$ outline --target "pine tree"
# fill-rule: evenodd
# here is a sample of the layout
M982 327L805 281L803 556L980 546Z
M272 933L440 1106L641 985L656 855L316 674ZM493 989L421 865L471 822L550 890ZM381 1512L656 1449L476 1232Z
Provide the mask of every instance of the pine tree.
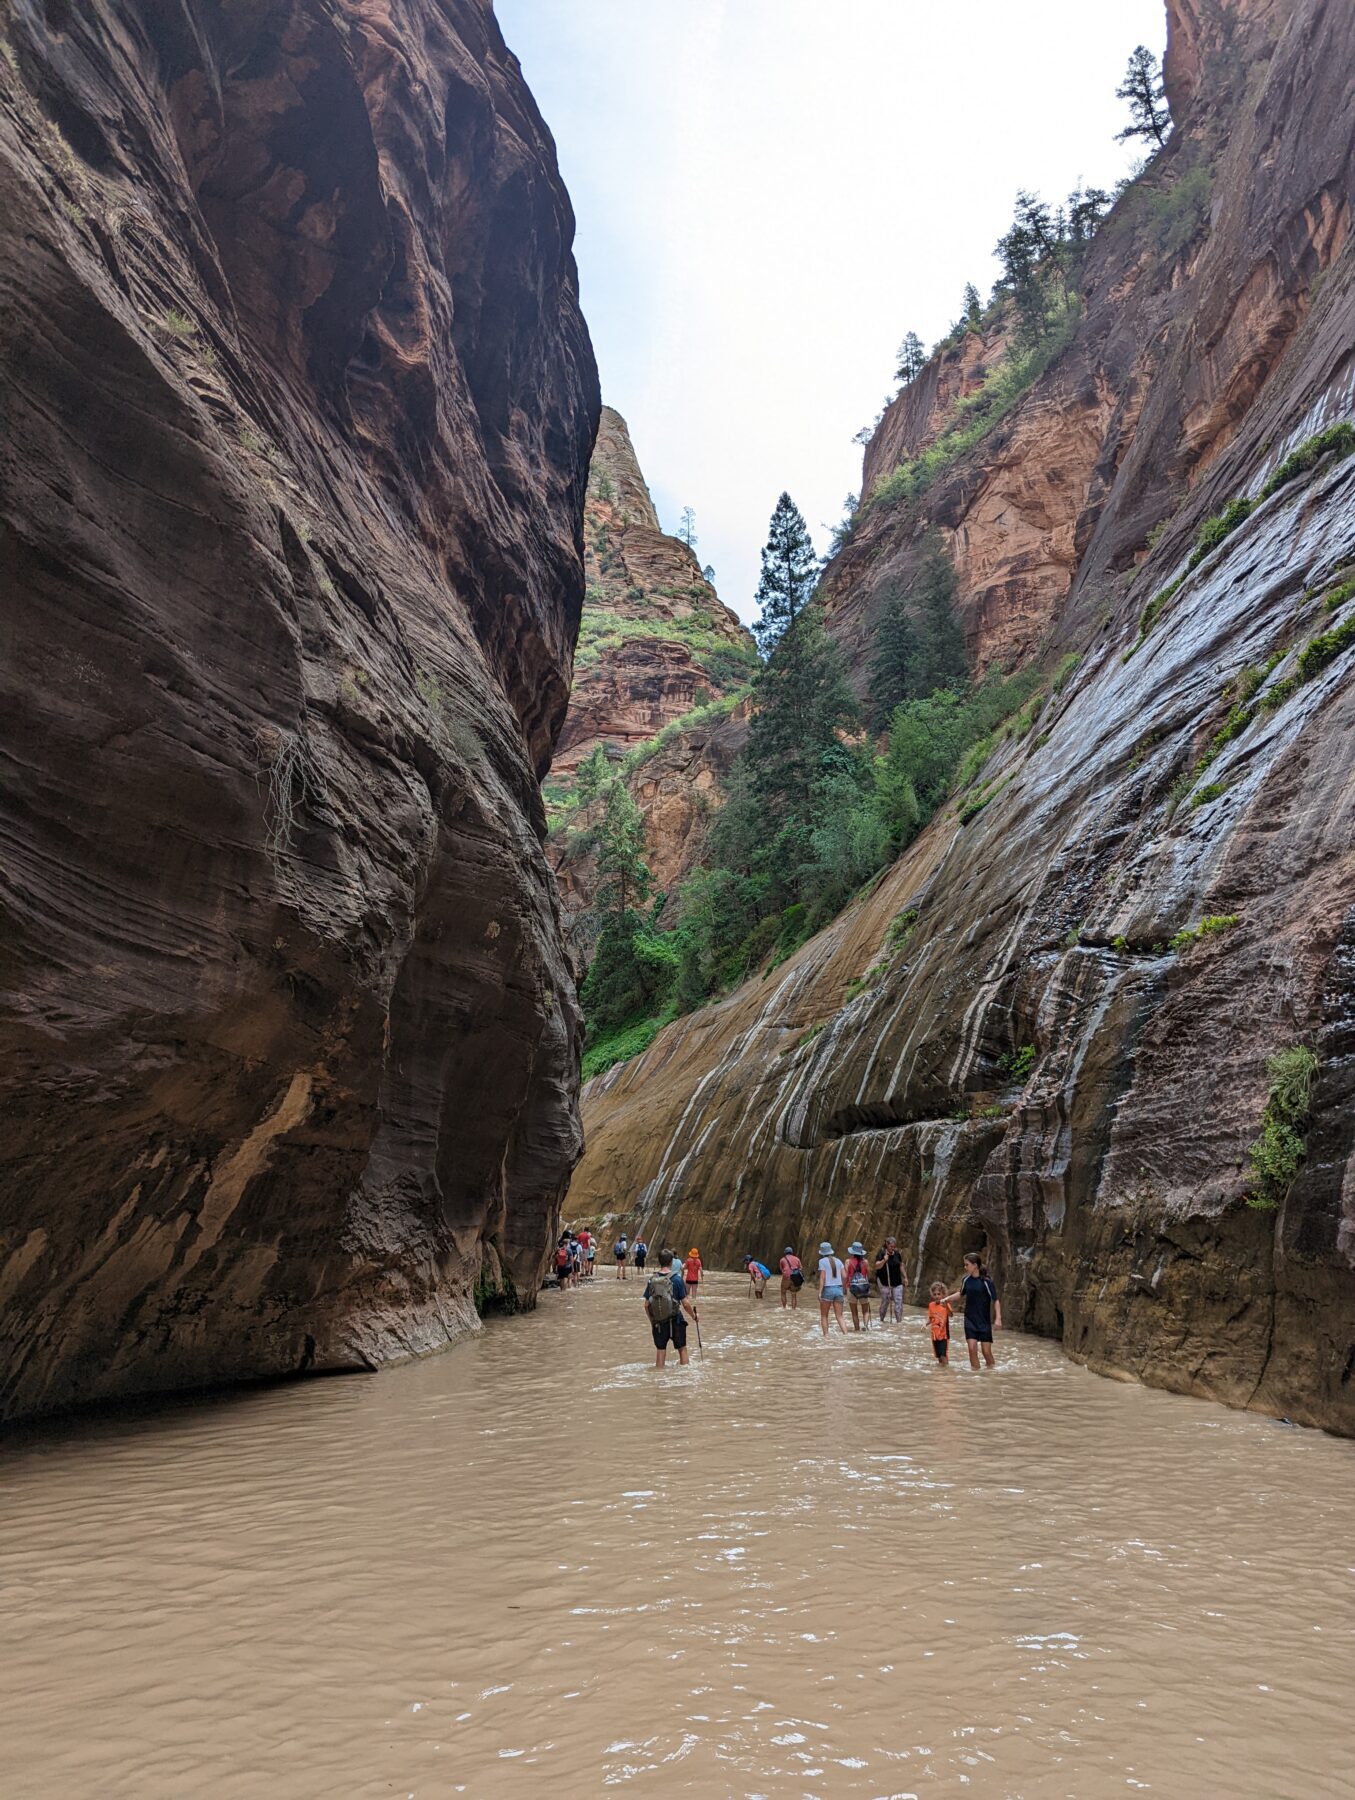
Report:
M982 311L979 293L973 283L966 283L962 298L962 321L966 330L978 331L981 327L982 319Z
M754 794L766 804L771 822L807 827L812 818L814 790L842 756L840 734L858 723L859 713L839 651L826 632L819 606L802 607L781 637L755 684L753 713L746 752Z
M676 534L677 538L690 549L694 549L699 540L695 528L695 518L694 509L689 505L683 508L679 525Z
M596 744L590 754L579 763L576 773L575 791L580 801L586 805L596 799L612 777L611 767L602 744Z
M917 670L919 697L943 688L959 692L967 686L968 672L963 626L955 607L956 580L953 566L940 536L934 530L928 534L922 565L911 594L920 620L920 648Z
M1159 148L1164 145L1171 126L1170 111L1161 103L1165 98L1165 88L1157 59L1144 45L1138 45L1131 54L1122 84L1116 91L1116 97L1125 100L1130 108L1131 122L1116 135L1116 142L1139 138L1154 140Z
M899 350L896 377L900 382L906 384L910 382L921 372L927 361L926 351L916 332L910 330L905 336Z
M811 599L818 580L818 561L802 515L787 492L781 493L771 519L768 540L762 552L761 573L756 598L761 614L751 629L763 658L770 656L783 635Z
M886 593L876 623L873 654L869 670L870 720L876 730L884 730L895 707L918 693L920 647L918 630L907 609L905 593L897 583L892 583Z
M600 879L597 891L597 909L617 921L645 903L650 887L650 872L644 860L645 841L643 817L623 781L617 779L608 791L604 818L597 834L597 859Z

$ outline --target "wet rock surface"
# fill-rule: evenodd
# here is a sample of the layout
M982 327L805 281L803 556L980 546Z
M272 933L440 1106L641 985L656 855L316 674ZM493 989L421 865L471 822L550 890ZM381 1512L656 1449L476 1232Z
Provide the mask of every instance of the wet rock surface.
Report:
M897 1231L917 1286L956 1274L963 1249L982 1247L1003 1289L1007 1321L1053 1334L1093 1367L1355 1433L1355 1070L1350 1043L1355 877L1355 644L1319 663L1304 648L1352 616L1322 603L1355 570L1355 460L1330 457L1265 500L1192 571L1186 567L1200 522L1240 495L1253 499L1295 446L1353 412L1355 287L1348 233L1355 178L1344 97L1355 51L1355 14L1313 2L1292 7L1171 6L1179 124L1163 168L1205 155L1213 168L1210 225L1170 259L1139 230L1132 190L1097 236L1078 335L1003 424L944 473L916 512L871 514L831 573L835 629L860 671L882 574L908 571L921 523L948 534L975 661L1077 651L1083 660L1025 739L1001 743L982 776L986 802L963 822L951 803L878 885L784 966L660 1034L648 1052L585 1088L586 1152L572 1204L633 1209L650 1234L699 1244L709 1262ZM1266 1056L1297 1043L1321 1057L1304 1162L1278 1207L1260 1210L1247 1156L1267 1099ZM937 394L920 390L885 418L867 471L926 441L938 415ZM1173 937L1211 917L1236 923L1173 948ZM1261 683L1236 720L1244 669ZM1182 578L1141 631L1145 605Z
M437 1346L474 1323L472 1287L532 1296L579 1139L575 1103L578 1021L542 839L541 777L561 723L582 596L580 510L599 397L571 259L572 218L549 138L488 8L471 0L262 0L70 6L13 0L0 62L0 332L6 372L0 452L0 918L4 1140L0 1153L0 1414L17 1415L133 1390L374 1363Z

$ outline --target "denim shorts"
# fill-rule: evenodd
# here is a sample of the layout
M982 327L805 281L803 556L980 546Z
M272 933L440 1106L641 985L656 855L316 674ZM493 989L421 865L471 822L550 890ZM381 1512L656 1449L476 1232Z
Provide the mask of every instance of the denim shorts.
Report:
M837 1284L825 1284L820 1297L823 1303L842 1302L844 1298L844 1291L842 1286Z

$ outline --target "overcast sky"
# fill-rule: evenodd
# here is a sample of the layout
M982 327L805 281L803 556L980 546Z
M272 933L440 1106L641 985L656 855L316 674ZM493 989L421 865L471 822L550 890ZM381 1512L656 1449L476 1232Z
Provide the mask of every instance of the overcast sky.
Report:
M1163 0L969 0L962 6L925 0L638 0L496 0L496 12L554 135L577 217L582 296L601 371L603 398L625 415L663 522L671 531L686 503L695 509L701 559L714 565L722 598L749 619L769 514L783 487L798 502L822 550L847 493L859 487L861 450L850 440L892 391L897 344L910 327L930 346L955 319L967 279L987 296L996 272L991 247L1008 223L1018 185L1058 200L1080 179L1110 188L1136 155L1113 139L1126 114L1113 92L1138 41L1162 54L1165 32Z

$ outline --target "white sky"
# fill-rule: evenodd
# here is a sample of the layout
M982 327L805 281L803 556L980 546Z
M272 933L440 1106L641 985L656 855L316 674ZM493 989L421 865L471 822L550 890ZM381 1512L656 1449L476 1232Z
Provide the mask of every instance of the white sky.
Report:
M910 327L930 346L958 314L963 283L972 279L986 298L996 273L991 247L1009 222L1016 188L1027 185L1053 203L1080 179L1109 188L1134 160L1135 148L1112 141L1126 114L1114 93L1134 44L1164 49L1163 0L839 0L831 9L821 0L497 0L496 12L555 138L576 215L583 304L601 368L603 398L625 415L666 529L692 504L702 561L714 564L722 598L749 619L770 510L784 487L801 507L822 551L847 493L859 487L861 450L850 441L892 391L897 344Z

